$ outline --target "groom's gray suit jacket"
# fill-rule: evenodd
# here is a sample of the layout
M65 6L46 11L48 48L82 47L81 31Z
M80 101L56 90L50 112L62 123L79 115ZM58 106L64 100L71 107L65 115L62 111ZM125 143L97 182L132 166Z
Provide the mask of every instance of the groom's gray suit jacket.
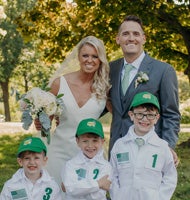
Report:
M147 73L149 80L145 83L139 84L135 89L135 81L138 75L135 77L127 90L127 91L124 97L121 90L121 73L123 66L124 59L122 58L117 60L110 63L110 79L112 87L110 91L110 97L112 102L113 110L110 138L110 150L117 139L127 134L129 126L133 125L128 115L129 107L135 94L141 92L145 91L149 92L153 94L158 98L160 105L161 109L160 118L156 126L156 131L159 136L168 142L170 147L174 148L177 142L180 125L179 101L178 98L178 84L177 80L176 73L172 66L166 63L156 60L152 58L147 54L146 54L139 68L139 72L141 71Z

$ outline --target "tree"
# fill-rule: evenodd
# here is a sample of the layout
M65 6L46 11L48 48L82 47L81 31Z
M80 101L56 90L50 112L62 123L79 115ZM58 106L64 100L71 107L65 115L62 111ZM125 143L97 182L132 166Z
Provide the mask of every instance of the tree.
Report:
M145 28L145 33L147 36L147 42L145 48L151 55L163 60L169 62L179 71L185 70L185 73L190 77L190 68L188 63L190 63L190 26L189 22L190 12L190 4L188 0L183 3L179 4L174 3L177 1L167 0L162 1L156 0L140 0L126 1L120 0L116 2L113 0L108 1L104 0L99 0L99 12L96 12L89 26L93 28L98 31L99 24L104 25L104 29L103 34L106 36L102 38L105 41L106 45L110 46L110 40L113 44L111 44L113 51L119 48L115 45L115 39L111 36L115 36L117 32L118 26L123 19L125 15L134 14L140 16L143 20ZM82 8L86 2L82 1L77 1ZM78 9L81 14L76 16L80 18L82 15L82 9Z
M45 59L50 61L61 60L67 51L77 43L82 38L88 35L94 35L103 40L107 47L108 53L118 50L118 47L115 42L115 37L117 33L118 26L124 17L126 15L133 14L138 15L143 19L148 40L145 48L150 54L158 58L169 62L175 66L176 70L180 71L185 70L185 73L190 77L190 66L187 64L190 63L190 36L189 29L190 5L188 0L185 0L184 3L178 4L173 0L166 0L162 1L156 0L135 0L131 1L117 0L75 0L75 4L71 3L69 4L59 0L45 0L43 1L39 1L35 8L25 16L34 26L27 27L26 30L35 35L41 38L41 48L46 52Z
M61 62L65 55L65 53L69 51L75 42L76 41L72 41L71 37L70 23L67 18L67 13L70 11L65 1L55 0L39 0L33 9L24 13L17 18L17 24L24 38L28 38L34 40L39 40L40 42L37 48L39 52L43 52L44 62L48 63L52 63Z
M2 29L6 31L6 35L0 39L0 84L2 91L3 95L3 99L5 114L5 121L11 121L10 111L9 106L9 82L13 71L16 67L19 61L19 57L23 46L23 39L21 35L17 30L18 26L14 22L15 19L20 15L21 15L23 9L30 7L30 1L25 2L14 0L7 0L9 1L4 1L4 5L3 6L6 14L6 18L1 22L0 27Z
M13 74L14 80L12 80L13 84L12 84L15 91L20 92L18 93L23 94L25 93L33 87L42 87L44 83L48 83L48 81L51 75L55 69L55 66L46 64L45 63L41 61L41 53L35 49L34 44L30 45L28 44L23 48L21 53L20 56L19 62L16 68L14 69Z
M7 20L0 25L4 28L3 29L7 31L7 33L4 38L0 41L1 56L0 65L0 83L2 90L3 94L3 98L5 114L5 121L11 121L11 118L9 108L9 80L11 76L12 70L16 67L21 50L22 46L22 39L19 33L16 29L16 26L13 24L8 20Z
M52 63L61 62L64 58L67 52L83 38L88 35L94 35L103 40L107 48L108 55L110 60L115 59L115 52L120 48L116 45L115 38L117 32L118 26L126 14L127 15L132 14L139 15L143 20L147 37L147 42L145 48L151 55L163 60L169 62L179 71L184 71L190 79L190 25L188 21L190 16L190 4L188 0L185 0L184 3L178 4L173 0L166 0L162 1L156 0L135 0L131 1L117 0L77 0L73 3L68 3L62 0L36 0L24 2L17 0L9 2L10 11L7 15L11 22L9 27L16 24L15 31L21 32L24 41L34 41L39 40L37 48L42 54L44 63L50 65ZM16 16L12 14L17 12ZM21 6L17 6L19 2ZM16 11L10 10L14 8ZM1 23L0 28L3 27Z

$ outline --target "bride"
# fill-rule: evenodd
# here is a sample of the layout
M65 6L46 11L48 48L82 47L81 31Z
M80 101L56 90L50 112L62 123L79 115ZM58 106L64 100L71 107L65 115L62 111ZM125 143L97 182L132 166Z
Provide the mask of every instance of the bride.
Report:
M109 80L109 67L103 42L99 39L93 36L89 36L82 39L74 49L64 61L59 69L55 73L50 81L51 92L55 95L64 94L62 98L64 103L64 110L59 118L57 127L51 137L51 142L48 146L48 158L47 169L51 176L53 176L59 185L61 182L61 170L66 161L73 157L78 152L78 148L75 139L76 129L80 121L86 118L99 118L104 109L106 104L107 94L110 87ZM79 66L79 70L62 75L64 70L71 66ZM35 121L35 125L37 130L41 129L40 121Z

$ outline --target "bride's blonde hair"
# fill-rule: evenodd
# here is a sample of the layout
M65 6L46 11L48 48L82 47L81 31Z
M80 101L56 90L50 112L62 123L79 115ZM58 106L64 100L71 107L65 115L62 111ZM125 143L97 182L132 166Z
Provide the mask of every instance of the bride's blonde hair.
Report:
M65 69L65 68L69 68L77 65L79 67L78 55L82 47L87 44L92 45L96 50L99 58L101 62L100 66L94 75L93 82L91 89L93 94L95 94L98 99L105 99L110 88L111 87L109 81L109 65L107 60L105 47L103 41L93 36L87 36L81 40L73 50L65 59L58 70L56 71L50 80L49 86L57 77L58 77L64 73Z

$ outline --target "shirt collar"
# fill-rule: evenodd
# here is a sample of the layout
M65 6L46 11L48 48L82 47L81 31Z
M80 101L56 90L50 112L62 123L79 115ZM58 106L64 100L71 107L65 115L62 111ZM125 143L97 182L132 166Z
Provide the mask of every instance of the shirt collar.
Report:
M24 179L31 182L30 179L27 178L24 172L24 170L25 169L21 168L14 174L13 179L13 181L16 182L22 179ZM45 182L51 180L51 177L50 177L45 169L42 169L41 174L42 172L42 176L35 182L41 183L40 182L44 181Z
M83 153L81 150L78 155L79 155L77 158L77 163L82 163L80 164L84 163L86 163L90 162L88 163L92 162L101 163L99 164L104 163L103 150L102 148L92 159L87 158Z
M160 139L159 141L159 138L154 129L156 128L154 127L144 136L140 138L143 138L145 140L145 144L148 143L155 146L161 146L163 142L164 141ZM130 126L130 127L127 134L124 137L124 142L127 142L125 143L132 141L133 141L138 137L140 137L136 135L134 131L134 125Z
M128 137L126 138L128 141L131 140L133 141L137 138L143 138L145 142L145 143L149 142L149 137L150 139L152 135L155 134L154 127L146 134L143 136L139 136L135 133L134 129L134 125L132 125L129 129L128 134L127 132Z
M145 54L144 50L141 54L134 62L130 63L132 65L138 70L143 59L144 59ZM124 65L128 64L125 59L124 57Z

